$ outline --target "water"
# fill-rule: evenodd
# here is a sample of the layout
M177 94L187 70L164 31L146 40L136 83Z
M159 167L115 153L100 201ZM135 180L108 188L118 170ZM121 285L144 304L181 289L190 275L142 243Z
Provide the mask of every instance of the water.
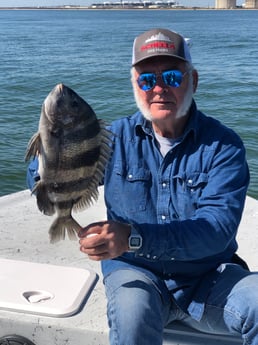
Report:
M247 157L251 173L251 181L248 194L258 199L258 162L257 147L258 115L258 72L257 68L258 46L258 12L245 10L226 11L158 10L59 10L6 11L0 11L0 54L1 58L0 73L1 96L0 103L0 195L12 193L26 188L25 178L26 170L24 155L28 140L37 129L41 105L44 99L55 84L62 82L73 88L91 104L98 117L110 120L133 113L136 109L130 83L130 68L132 43L135 36L144 31L153 27L166 27L175 30L192 39L192 55L194 64L198 68L200 77L199 86L195 98L200 109L206 113L217 118L235 130L243 138L247 151Z

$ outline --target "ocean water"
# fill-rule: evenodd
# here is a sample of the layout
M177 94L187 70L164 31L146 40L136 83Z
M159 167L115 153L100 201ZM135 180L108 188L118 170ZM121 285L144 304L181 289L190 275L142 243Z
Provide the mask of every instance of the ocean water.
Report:
M26 166L24 159L27 144L32 134L36 132L42 103L45 97L56 84L62 82L71 87L84 98L94 109L98 117L107 121L133 113L136 109L130 82L130 69L132 44L135 36L144 31L153 27L165 27L175 30L192 40L192 56L194 64L199 72L199 86L195 96L199 109L210 115L215 117L234 129L241 137L245 143L251 175L251 181L248 194L258 199L258 156L257 152L258 136L258 69L257 65L258 51L258 11L252 10L118 10L1 10L0 15L0 83L1 87L0 106L0 196L25 189Z

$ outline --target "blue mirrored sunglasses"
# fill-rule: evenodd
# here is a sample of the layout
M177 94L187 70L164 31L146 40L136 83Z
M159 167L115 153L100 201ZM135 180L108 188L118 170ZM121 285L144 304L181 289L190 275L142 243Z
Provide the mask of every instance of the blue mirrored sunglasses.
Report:
M163 72L158 74L152 73L144 73L140 74L137 80L139 87L144 91L148 91L155 87L155 86L157 82L157 77L162 75L162 79L164 83L170 87L174 87L175 88L179 87L181 83L183 78L188 72L187 70L184 74L179 70L168 70L167 71L163 71Z

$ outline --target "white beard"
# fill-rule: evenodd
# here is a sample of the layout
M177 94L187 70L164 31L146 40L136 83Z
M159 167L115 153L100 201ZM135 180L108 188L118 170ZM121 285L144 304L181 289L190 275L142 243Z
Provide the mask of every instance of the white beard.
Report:
M190 72L189 77L189 85L184 97L184 99L181 105L177 111L175 117L177 119L187 115L187 113L191 105L193 97L193 84L192 75ZM139 94L139 87L134 77L134 72L132 68L131 74L132 76L131 80L133 88L134 96L136 103L136 104L138 108L146 119L150 121L154 120L150 111L144 103Z
M186 91L183 102L182 103L178 110L177 110L175 118L178 119L186 115L187 115L188 111L189 110L192 103L194 91L193 90L193 81L192 74L190 74L189 77L189 81L188 88Z
M132 83L134 96L136 104L138 108L146 119L150 121L152 121L152 115L149 109L148 109L139 95L139 87L137 83L133 77L132 79Z

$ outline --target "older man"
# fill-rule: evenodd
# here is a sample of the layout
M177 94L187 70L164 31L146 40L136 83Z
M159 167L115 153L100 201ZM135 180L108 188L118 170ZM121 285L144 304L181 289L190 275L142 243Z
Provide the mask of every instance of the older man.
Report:
M235 253L237 249L236 235L242 212L249 180L249 173L242 141L232 130L197 110L193 97L198 83L198 74L192 64L189 50L183 36L165 29L154 29L137 36L134 43L131 75L135 98L139 111L132 116L112 122L111 130L114 134L113 154L107 166L104 183L108 220L87 226L81 233L80 249L94 260L101 260L108 303L108 317L110 329L110 344L115 345L162 345L163 328L169 321L178 320L192 327L206 332L226 334L241 334L244 344L258 345L258 274L250 273Z

